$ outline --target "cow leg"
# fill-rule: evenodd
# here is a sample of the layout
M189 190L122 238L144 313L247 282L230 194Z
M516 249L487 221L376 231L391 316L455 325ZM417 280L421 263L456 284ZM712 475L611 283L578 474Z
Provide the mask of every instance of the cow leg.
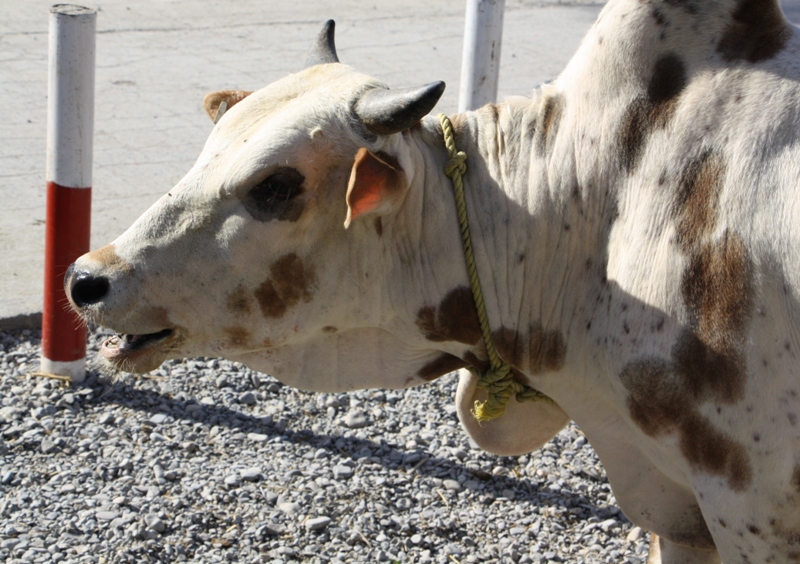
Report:
M650 549L647 564L720 564L721 560L717 552L692 548L679 545L657 536L656 534L651 534Z

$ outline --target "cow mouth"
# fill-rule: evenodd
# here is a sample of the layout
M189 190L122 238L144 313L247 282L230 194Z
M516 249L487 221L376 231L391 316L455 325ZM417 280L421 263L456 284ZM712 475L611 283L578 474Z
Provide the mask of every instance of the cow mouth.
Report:
M164 329L160 331L146 334L117 334L105 340L102 344L100 352L105 359L116 365L124 364L134 369L133 371L140 371L135 369L144 357L151 356L175 333L173 329ZM147 365L152 364L145 361Z

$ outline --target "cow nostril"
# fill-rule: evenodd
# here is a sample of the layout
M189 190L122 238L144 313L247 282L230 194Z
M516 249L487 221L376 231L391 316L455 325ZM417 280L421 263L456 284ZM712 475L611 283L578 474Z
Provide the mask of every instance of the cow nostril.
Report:
M108 293L110 286L108 278L100 276L95 276L87 272L79 272L73 274L70 280L70 295L73 301L77 306L82 307L95 304L102 300Z

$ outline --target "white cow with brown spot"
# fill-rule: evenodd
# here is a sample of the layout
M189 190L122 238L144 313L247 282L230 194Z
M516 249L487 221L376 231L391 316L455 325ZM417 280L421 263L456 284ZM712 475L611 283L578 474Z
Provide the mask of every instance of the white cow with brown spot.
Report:
M528 98L517 98L454 117L457 145L469 155L465 189L477 262L494 342L518 380L547 394L555 403L511 403L504 416L480 426L468 411L481 394L471 373L463 370L457 397L460 418L469 433L488 451L512 455L538 448L573 417L585 432L603 462L619 504L631 521L656 533L651 563L782 563L800 560L800 331L800 39L773 0L620 0L609 2L563 75ZM130 371L149 371L168 358L214 354L237 360L305 390L337 391L371 387L398 388L421 384L458 368L485 369L486 356L469 287L451 186L443 171L447 158L438 121L424 117L439 99L443 83L398 92L337 62L329 23L305 69L248 96L234 92L213 97L206 103L214 115L221 100L229 106L188 175L112 244L78 259L67 279L73 305L88 321L109 327L121 334L105 343L102 354L114 365Z

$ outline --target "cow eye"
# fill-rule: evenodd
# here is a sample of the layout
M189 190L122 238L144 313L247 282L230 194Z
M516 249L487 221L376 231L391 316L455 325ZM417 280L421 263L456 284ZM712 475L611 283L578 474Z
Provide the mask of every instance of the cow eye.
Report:
M248 197L266 203L287 201L298 195L302 190L302 184L305 178L296 169L290 168L282 168L272 174L260 183L251 189Z
M294 168L281 168L276 171L249 190L243 202L249 213L256 219L260 221L268 221L272 219L291 220L296 220L302 211L303 205L294 199L303 192L304 176Z

